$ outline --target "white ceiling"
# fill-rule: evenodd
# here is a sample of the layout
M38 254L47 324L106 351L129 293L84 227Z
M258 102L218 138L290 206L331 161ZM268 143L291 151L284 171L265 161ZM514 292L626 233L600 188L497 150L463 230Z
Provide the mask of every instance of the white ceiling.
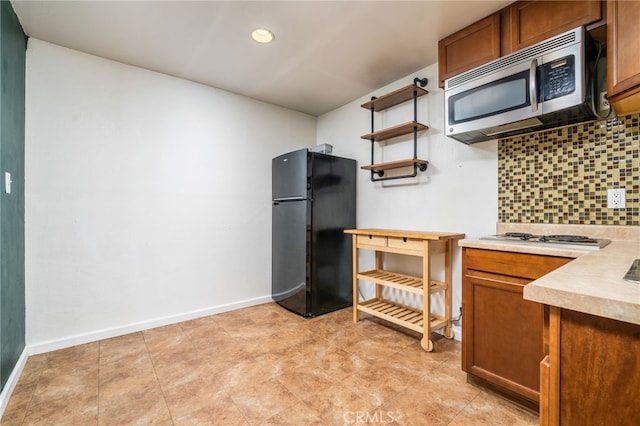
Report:
M447 1L90 1L51 1L11 0L12 4L27 35L42 40L102 57L175 76L316 116L327 112L436 62L438 40L503 7L513 0ZM275 43L260 46L250 38L250 32L261 25L275 32Z

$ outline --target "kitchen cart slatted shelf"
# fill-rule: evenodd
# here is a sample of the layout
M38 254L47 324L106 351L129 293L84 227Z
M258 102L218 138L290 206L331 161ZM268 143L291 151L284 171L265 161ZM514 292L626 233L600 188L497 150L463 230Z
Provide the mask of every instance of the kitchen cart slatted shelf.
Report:
M360 311L423 334L421 344L424 350L433 351L433 343L430 338L431 332L442 329L445 337L453 339L453 331L451 327L451 302L452 268L451 255L453 243L456 239L463 238L465 234L375 229L351 229L344 232L353 236L353 320L358 323ZM413 256L422 257L422 278L383 269L383 253L392 253ZM382 298L382 290L386 286L422 296L422 310ZM375 251L375 270L359 272L359 249ZM444 281L431 280L431 257L437 254L444 254ZM437 315L431 312L430 294L443 293L445 309L444 315ZM359 280L375 284L375 297L363 301L359 300Z
M388 321L420 333L424 333L424 321L423 312L413 308L409 307L380 298L374 298L359 304L358 309L361 311ZM430 314L430 329L436 330L447 326L448 321L445 317L434 314Z
M422 278L383 270L373 270L370 271L358 273L357 277L360 279L372 282L382 285L397 288L406 291L418 294L423 294L423 282ZM433 293L444 290L447 285L443 282L431 280L429 287L429 292Z
M371 165L360 167L371 172L371 181L377 181L415 177L419 171L427 171L428 161L417 159L417 143L418 133L428 129L428 126L417 121L417 98L429 92L422 88L428 84L428 79L415 78L413 84L404 87L380 97L375 97L360 106L371 111L371 132L360 137L371 142ZM384 141L413 133L413 158L409 159L380 163L375 163L375 143ZM375 113L383 111L388 108L401 104L413 99L413 120L405 123L376 131L374 123ZM412 173L388 176L384 176L386 170L405 168L412 167Z
M382 299L376 298L361 303L358 308L359 310L412 330L421 333L423 332L423 315L421 311Z

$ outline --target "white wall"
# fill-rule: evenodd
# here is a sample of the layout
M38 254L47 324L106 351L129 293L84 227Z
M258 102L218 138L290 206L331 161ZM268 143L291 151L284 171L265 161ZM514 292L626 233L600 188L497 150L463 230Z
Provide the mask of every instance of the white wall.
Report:
M414 76L429 77L428 94L418 101L418 119L431 127L419 137L419 157L431 161L428 171L413 179L376 183L369 182L369 172L358 171L358 226L461 232L473 237L493 233L497 216L497 157L495 141L468 146L443 136L443 91L437 88L437 63L318 118L287 110L187 81L91 56L31 38L27 50L26 199L27 345L38 352L270 300L270 159L284 152L321 143L332 143L335 154L357 159L360 166L370 162L370 144L359 137L370 131L370 113L359 106L373 95L378 96L412 82ZM411 140L403 139L376 145L376 162L411 157ZM413 109L408 103L376 115L376 130L412 119ZM421 271L419 262L389 255L385 262L408 273ZM460 250L454 250L454 314L460 305ZM416 306L420 301L397 293L388 296ZM363 255L364 268L374 258ZM435 261L436 275L442 271ZM433 301L441 311L441 300Z
M468 146L444 136L444 92L437 87L437 63L331 112L319 117L317 127L318 143L328 143L334 145L334 154L357 159L359 166L370 164L370 142L359 137L371 131L370 112L359 106L374 96L379 96L413 82L414 77L427 77L429 94L418 99L418 120L431 128L418 138L418 158L428 160L430 164L427 171L416 178L374 183L370 181L370 172L359 170L357 189L357 224L360 229L366 227L455 232L464 233L471 238L494 233L497 219L497 143L493 141ZM376 144L376 162L411 158L413 154L412 136ZM375 130L413 120L413 103L409 102L375 115ZM454 255L454 275L453 314L457 315L461 303L460 284L460 249L456 247ZM420 262L392 256L386 256L391 266L408 272L421 273ZM419 299L402 297L398 292L391 296L410 305L418 305ZM365 266L373 266L373 256L364 255L360 257ZM437 276L442 270L441 260L433 265ZM442 310L442 300L434 301L437 310Z
M316 118L179 79L73 51L31 38L27 49L26 180L26 231L27 343L38 352L202 314L270 300L271 238L271 158L284 152L316 144Z

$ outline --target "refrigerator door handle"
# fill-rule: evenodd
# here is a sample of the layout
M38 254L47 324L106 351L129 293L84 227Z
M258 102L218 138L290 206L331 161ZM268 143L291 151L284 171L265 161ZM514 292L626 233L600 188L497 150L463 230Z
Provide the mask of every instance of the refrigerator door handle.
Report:
M306 197L300 196L295 196L293 197L282 197L273 199L274 204L275 203L278 202L297 201L302 201L307 199Z

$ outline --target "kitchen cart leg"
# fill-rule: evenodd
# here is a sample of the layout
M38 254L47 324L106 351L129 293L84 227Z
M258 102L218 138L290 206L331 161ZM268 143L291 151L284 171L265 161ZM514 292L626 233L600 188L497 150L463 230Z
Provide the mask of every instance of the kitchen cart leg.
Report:
M430 250L429 241L424 240L423 243L423 269L422 273L423 287L423 336L421 342L421 346L425 351L430 352L433 350L433 343L430 338L431 336L431 324L430 301L429 286L430 288Z
M454 337L454 333L452 327L452 251L452 240L447 240L445 252L445 283L446 285L444 295L444 301L445 305L444 309L445 318L447 322L444 328L444 336L450 340Z
M353 278L353 322L358 322L359 318L358 310L359 292L359 285L357 275L359 270L358 257L357 238L355 234L352 237L352 256Z
M444 329L444 337L448 339L453 339L454 337L454 333L452 328L450 325L446 325Z
M421 341L421 346L425 351L429 352L433 351L433 343L431 339L424 337L423 338Z
M378 272L379 271L383 269L382 258L382 252L376 251L375 254L375 268ZM375 298L379 300L382 296L382 285L376 283L375 287Z

